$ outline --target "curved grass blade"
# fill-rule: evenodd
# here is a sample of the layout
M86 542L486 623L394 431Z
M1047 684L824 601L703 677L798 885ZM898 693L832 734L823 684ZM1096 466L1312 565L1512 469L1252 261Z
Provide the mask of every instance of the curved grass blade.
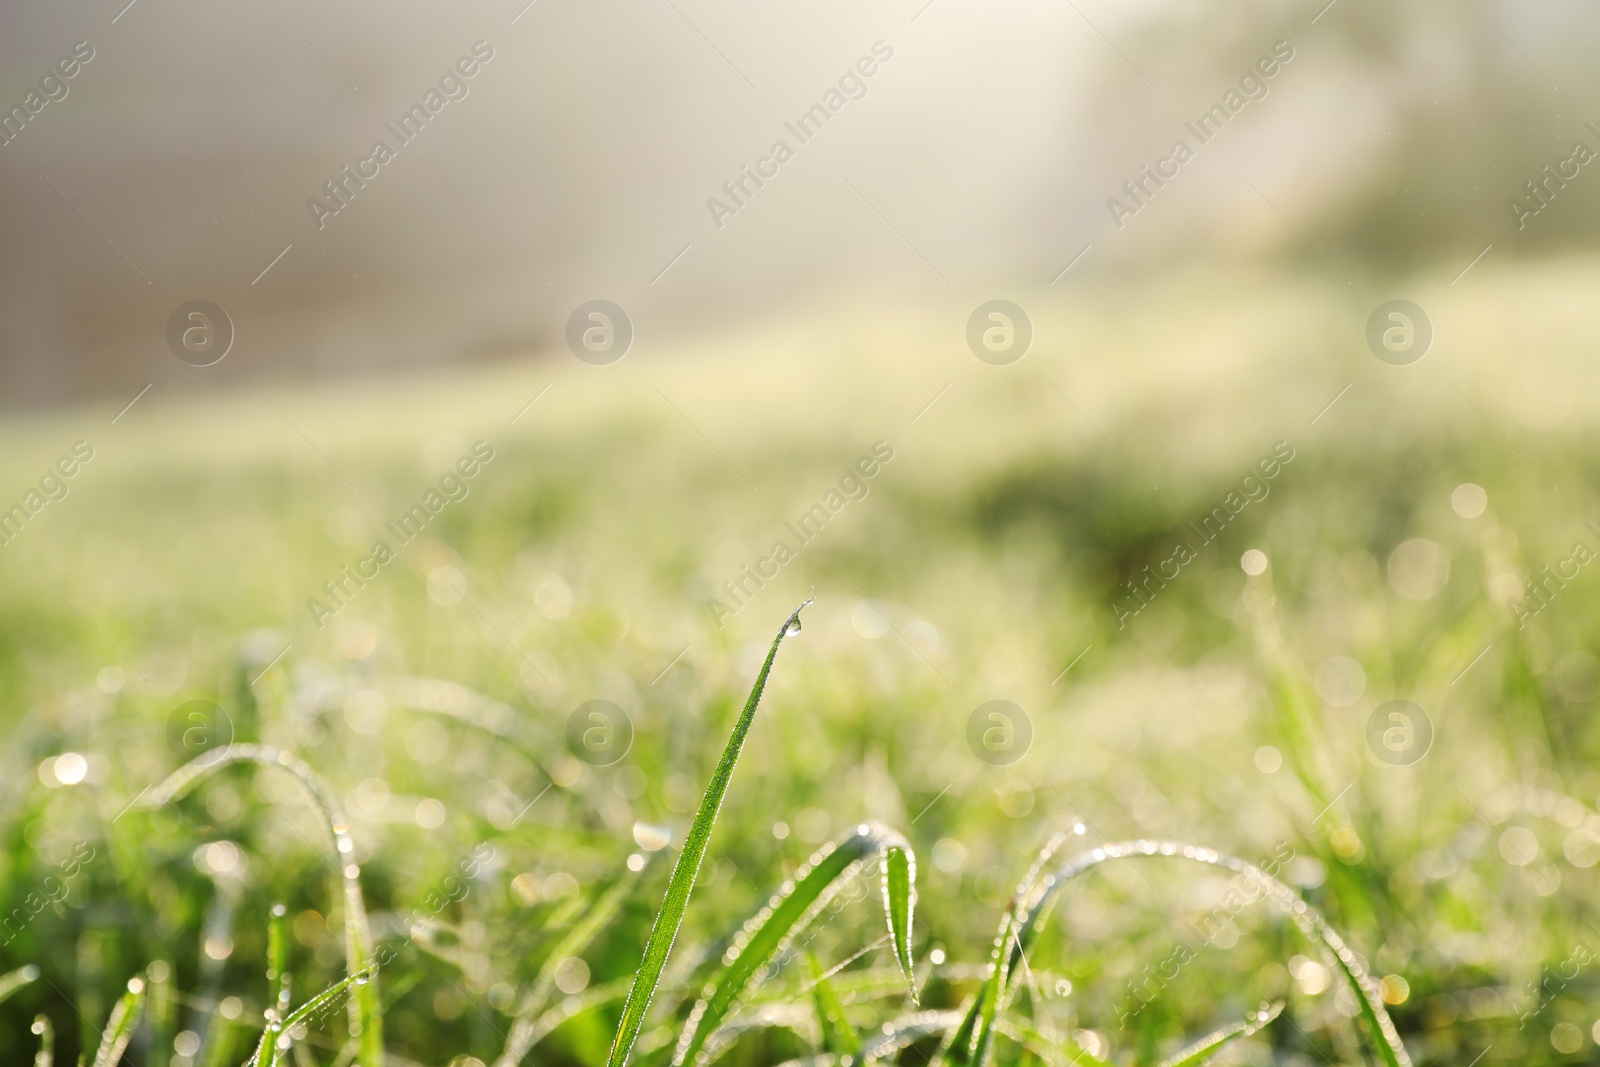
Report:
M1186 1047L1162 1063L1159 1067L1199 1067L1232 1041L1253 1035L1272 1022L1283 1011L1284 1003L1280 1001L1269 1006L1265 1005L1254 1015L1215 1032Z
M915 856L908 847L890 846L886 851L883 861L883 892L895 957L905 978L909 997L914 1005L918 1001L911 944L916 896L915 883L916 879Z
M793 611L777 633L706 790L672 872L663 904L653 925L608 1058L608 1067L624 1067L640 1032L647 1011L675 941L714 826L766 684L773 662L784 637L800 630L799 613L811 602L810 598Z
M522 1061L534 1044L544 1034L539 1032L540 1014L545 1007L554 988L556 970L567 958L579 955L614 916L643 873L639 872L629 871L618 879L550 951L535 978L533 985L516 1010L517 1018L502 1054L495 1062L495 1067L514 1067Z
M268 746L250 743L237 743L211 751L177 769L152 792L139 806L153 809L182 798L196 785L221 767L236 763L248 763L287 770L298 779L313 803L332 841L343 889L346 965L348 975L366 972L373 959L372 940L359 879L359 865L354 862L355 845L349 834L349 825L331 790L309 766L290 753ZM349 1033L358 1039L358 1063L363 1067L382 1067L383 1056L381 1003L375 969L371 980L365 983L349 1001Z
M279 1024L269 1025L263 1033L255 1053L246 1063L246 1067L262 1067L273 1060L267 1058L269 1045L273 1048L272 1056L289 1047L289 1034L295 1027L337 1000L347 988L353 985L360 989L371 983L377 972L377 966L373 965L361 972L350 975L319 993L289 1015Z
M822 1046L827 1051L843 1055L857 1056L861 1050L861 1042L858 1034L846 1015L844 1007L821 964L813 953L807 952L805 958L810 975L814 1001L822 1037Z
M1002 915L999 930L993 943L987 978L968 1007L961 1024L936 1056L936 1062L963 1065L984 1063L991 1045L994 1022L1003 1002L1013 960L1009 950L1017 940L1014 930L1028 910L1027 906L1043 869L1066 839L1066 833L1057 833L1050 838L1018 885Z
M35 965L29 964L0 976L0 1003L7 999L24 986L38 979L41 970Z
M1293 889L1248 861L1213 850L1176 842L1139 840L1102 846L1072 858L1041 881L1018 928L1012 951L1020 958L1043 926L1054 896L1067 881L1109 860L1137 857L1176 858L1230 870L1258 886L1308 938L1319 944L1349 982L1367 1026L1369 1041L1386 1067L1413 1067L1408 1054L1384 1006L1379 991L1351 949L1318 912L1303 901Z
M54 1061L54 1035L53 1028L47 1016L39 1013L34 1020L30 1028L32 1033L40 1037L40 1048L35 1055L34 1062L34 1067L53 1067Z
M827 906L849 876L875 855L882 856L885 867L883 889L890 941L905 945L909 961L909 935L914 899L907 880L915 870L908 843L898 833L879 824L864 824L838 844L825 845L775 894L757 915L748 920L723 957L722 968L704 990L686 1021L672 1064L698 1063L710 1037L729 1015L769 961L777 954ZM902 879L891 877L889 870L891 853L903 853Z
M126 991L115 1006L107 1023L93 1061L93 1067L113 1067L120 1062L138 1023L145 995L145 982L140 978L136 977L129 980Z

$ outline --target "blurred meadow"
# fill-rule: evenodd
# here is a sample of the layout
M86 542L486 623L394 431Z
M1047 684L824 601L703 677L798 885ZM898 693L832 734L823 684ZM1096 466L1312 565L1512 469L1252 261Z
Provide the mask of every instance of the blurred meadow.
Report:
M1595 11L1575 3L977 5L500 4L170 9L156 0L109 9L18 4L1 12L0 157L0 1062L151 1067L894 1064L1158 1067L1599 1063L1600 655L1592 584L1600 551L1600 370L1591 356L1597 257ZM438 86L421 134L388 128ZM376 135L402 150L357 185Z
M1485 270L1468 286L1413 284L1437 324L1436 352L1412 368L1381 365L1362 348L1358 302L1333 303L1294 269L1162 277L1081 292L1035 320L1036 350L1014 368L985 367L943 340L969 300L808 316L598 369L552 358L441 379L259 394L249 387L139 407L81 406L8 426L6 484L22 484L78 439L95 455L5 550L4 697L18 711L6 750L6 899L21 902L86 843L94 857L4 945L7 961L41 973L6 1002L0 1043L25 1057L35 1012L51 1016L65 1051L97 1031L123 983L159 960L169 999L134 1035L134 1062L172 1063L174 1033L193 1062L241 1062L262 1026L264 940L273 903L289 907L295 989L309 995L343 974L337 873L315 812L281 769L233 767L157 811L130 805L183 762L171 724L193 700L221 706L234 737L299 753L345 808L375 940L396 952L381 982L390 1063L494 1062L541 967L555 967L543 1009L575 1012L541 1040L536 1062L599 1061L673 854L774 625L807 595L817 597L780 659L733 784L646 1044L664 1054L696 972L815 848L869 818L903 831L918 856L915 943L923 1009L956 1010L982 973L996 919L1035 851L1064 828L1068 851L1135 837L1193 842L1276 867L1363 955L1416 1062L1569 1062L1596 1020L1574 952L1592 944L1589 867L1600 857L1590 710L1600 682L1582 573L1520 630L1506 606L1524 579L1589 541L1593 370L1572 327L1597 268L1569 260L1538 277ZM1131 859L1073 884L1028 961L1038 989L1013 1009L1089 1056L1150 1058L1279 998L1286 1015L1230 1052L1236 1062L1358 1062L1356 1004L1303 937L1267 904L1224 907L1229 879ZM850 1022L867 1033L906 1010L864 872L802 942L831 966ZM494 449L468 489L322 626L305 605L481 440ZM706 606L837 481L877 441L893 449L866 489L729 617ZM1294 457L1147 608L1119 619L1125 588L1225 498L1280 441ZM1409 766L1381 764L1367 738L1373 709L1397 697L1426 709L1432 747ZM1009 765L974 758L967 720L989 699L1012 700L1030 720L1031 748ZM727 1062L767 1062L806 1054L817 1023L771 1021L740 1038ZM568 718L596 698L623 710L632 741L620 757L588 751ZM792 1007L806 981L799 944L744 1011ZM589 941L548 958L621 879L631 884ZM343 1041L338 1020L307 1033L308 1062L330 1062ZM1515 343L1538 343L1543 395L1502 354ZM1548 330L1508 337L1504 307Z

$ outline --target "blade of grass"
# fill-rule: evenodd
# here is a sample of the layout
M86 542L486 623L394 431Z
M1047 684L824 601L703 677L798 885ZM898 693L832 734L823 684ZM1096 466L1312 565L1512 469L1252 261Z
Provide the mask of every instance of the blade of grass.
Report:
M914 1005L918 999L915 981L911 942L916 898L915 882L916 878L915 856L909 848L891 845L887 850L883 860L883 891L888 922L892 937L894 954L905 978L909 997Z
M1276 1019L1283 1009L1284 1003L1280 1001L1264 1007L1252 1016L1217 1031L1191 1044L1163 1062L1159 1067L1199 1067L1232 1041L1250 1036L1259 1031Z
M145 984L143 979L136 977L129 980L126 991L112 1011L93 1061L93 1067L113 1067L120 1062L138 1023L145 996Z
M372 938L361 891L359 865L354 861L355 845L349 834L349 825L331 790L309 766L288 752L262 745L237 743L205 754L177 769L139 804L144 808L157 808L183 797L200 782L223 766L241 762L282 769L294 774L308 794L334 846L335 862L343 887L346 969L351 976L366 971L373 959ZM383 1055L381 1002L375 970L370 979L349 1000L350 1034L358 1039L358 1063L363 1067L382 1067Z
M824 909L849 877L874 855L882 856L885 869L883 892L890 941L904 943L909 959L909 935L914 899L909 880L915 870L908 843L897 833L879 824L863 824L847 839L821 848L742 930L723 957L722 966L695 1005L686 1021L673 1064L697 1063L707 1042L755 981L761 969ZM899 878L890 873L891 854L898 852L904 857Z
M795 609L779 629L709 783L671 875L663 904L653 925L608 1058L608 1067L622 1067L627 1061L644 1023L644 1018L675 941L714 826L777 653L784 637L800 629L799 614L811 602L810 598Z

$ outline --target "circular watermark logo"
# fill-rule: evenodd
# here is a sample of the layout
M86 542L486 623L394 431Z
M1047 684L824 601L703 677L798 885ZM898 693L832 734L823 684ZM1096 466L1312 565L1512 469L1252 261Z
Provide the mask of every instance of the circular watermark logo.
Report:
M1367 721L1366 736L1369 749L1380 762L1393 766L1408 766L1422 759L1430 749L1433 739L1433 726L1430 718L1422 708L1411 702L1403 700L1391 700L1376 707Z
M622 359L630 349L634 334L631 319L617 303L602 299L594 299L579 305L569 317L566 328L566 343L576 357L589 364L600 366L612 364Z
M1026 755L1033 739L1033 730L1030 718L1020 706L1008 700L996 699L980 704L968 718L966 732L967 743L974 756L984 763L996 766L1005 766L1016 763Z
M985 302L975 309L967 322L966 335L968 346L977 358L988 364L1002 366L1013 364L1025 356L1031 345L1033 330L1029 317L1021 307L1011 301L997 299Z
M168 717L166 727L166 741L173 754L186 762L231 744L234 739L234 728L230 717L219 705L207 699L194 699L179 705Z
M619 705L605 699L595 699L580 704L569 716L566 729L566 738L569 749L576 758L595 766L610 766L620 761L630 749L634 738L633 725L629 716Z
M234 327L228 314L218 305L210 301L197 299L180 304L170 315L166 325L166 339L169 348L176 357L191 366L202 367L214 365L227 355L234 340Z
M1366 340L1369 348L1378 359L1391 365L1404 366L1418 362L1427 354L1433 339L1433 331L1430 319L1420 306L1408 300L1394 299L1380 305L1371 313L1366 326Z

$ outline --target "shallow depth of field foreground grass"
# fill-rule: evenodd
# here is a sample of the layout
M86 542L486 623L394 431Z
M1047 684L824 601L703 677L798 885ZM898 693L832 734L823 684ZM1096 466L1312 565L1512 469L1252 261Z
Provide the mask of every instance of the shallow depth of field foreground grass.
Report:
M548 356L422 381L147 397L113 425L120 403L0 427L0 502L7 506L81 440L93 455L0 553L0 696L5 711L0 845L0 1062L25 1064L47 1040L57 1062L164 1064L726 1063L1108 1063L1469 1064L1596 1062L1600 954L1596 606L1596 370L1580 331L1600 265L1485 262L1457 287L1419 278L1336 303L1292 271L1250 269L1013 296L1035 317L1034 351L1007 369L977 363L960 337L974 294L916 308L879 296L835 312L652 341L608 369ZM1405 369L1378 363L1361 341L1370 308L1401 293L1428 309L1438 335L1426 360ZM714 826L695 817L711 781L727 785ZM816 597L771 660L774 633L806 598ZM1390 700L1409 700L1426 718L1390 718ZM772 667L758 708L746 702L765 661Z

